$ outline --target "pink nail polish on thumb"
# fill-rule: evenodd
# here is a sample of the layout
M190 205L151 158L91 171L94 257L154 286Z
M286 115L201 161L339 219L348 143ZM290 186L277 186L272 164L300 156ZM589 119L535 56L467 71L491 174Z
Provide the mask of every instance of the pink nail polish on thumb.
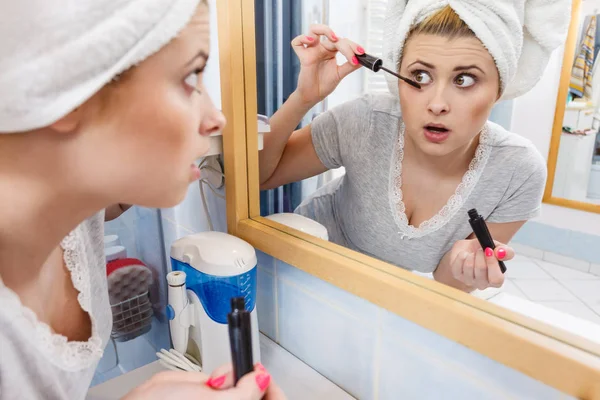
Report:
M270 383L271 379L271 376L267 373L261 373L256 376L256 382L258 386L261 391L265 391L268 387Z

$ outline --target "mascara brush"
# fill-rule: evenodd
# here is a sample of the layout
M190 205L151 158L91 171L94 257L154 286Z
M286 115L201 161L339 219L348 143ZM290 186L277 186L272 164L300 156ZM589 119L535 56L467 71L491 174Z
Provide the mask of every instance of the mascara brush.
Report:
M421 89L421 85L413 80L406 78L384 67L382 59L373 56L366 53L362 54L356 54L359 64L375 72L382 70L394 76L412 86L418 89Z

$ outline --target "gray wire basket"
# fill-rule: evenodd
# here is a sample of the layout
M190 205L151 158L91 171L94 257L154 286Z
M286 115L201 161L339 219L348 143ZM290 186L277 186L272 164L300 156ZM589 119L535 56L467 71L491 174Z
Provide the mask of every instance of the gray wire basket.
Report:
M113 316L113 325L111 334L111 338L118 342L123 342L131 340L149 331L151 327L153 312L152 306L149 299L148 292L146 292L116 304L111 304L111 308Z

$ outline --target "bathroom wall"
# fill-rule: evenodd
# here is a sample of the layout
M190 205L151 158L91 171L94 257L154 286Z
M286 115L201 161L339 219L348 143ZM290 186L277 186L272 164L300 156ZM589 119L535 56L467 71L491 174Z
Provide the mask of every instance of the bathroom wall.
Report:
M153 271L154 283L150 290L150 298L154 307L154 317L151 330L147 333L127 342L109 342L105 350L104 355L99 364L92 382L92 386L102 383L107 380L133 370L156 360L155 353L162 348L168 348L170 344L168 325L163 312L166 302L166 283L164 279L167 269L164 254L162 235L162 227L159 210L139 207L132 207L118 218L105 224L105 235L115 234L119 236L122 244L127 250L127 256L140 259Z
M600 273L599 262L594 250L600 247L600 214L571 209L547 204L543 204L541 216L526 224L515 238L513 242L526 246L525 250L529 255L540 257L548 253L555 261L581 270L588 266L588 271ZM532 140L542 155L547 159L549 153L551 137L564 51L564 46L553 52L548 65L538 84L528 93L514 100L511 125L511 130ZM590 7L600 6L600 2L588 0L583 2L582 12L589 13Z
M261 253L259 257L258 291L258 313L260 330L296 356L355 397L363 400L374 399L468 399L562 399L571 398L544 384L417 325L271 257Z

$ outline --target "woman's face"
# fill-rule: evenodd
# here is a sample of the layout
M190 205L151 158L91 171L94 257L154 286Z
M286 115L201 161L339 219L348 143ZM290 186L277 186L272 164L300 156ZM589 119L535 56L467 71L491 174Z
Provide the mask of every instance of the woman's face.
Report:
M79 152L81 166L93 161L96 167L86 170L86 181L93 185L90 189L107 196L109 200L151 207L168 207L176 205L185 197L189 184L199 178L199 172L193 163L207 152L209 145L208 135L223 129L225 122L223 115L214 106L202 85L202 71L206 64L209 51L209 13L206 5L202 3L186 28L166 46L124 75L116 84L108 85L85 105L81 129L83 133L84 151ZM201 93L195 92L194 85Z
M499 76L494 60L477 38L458 38L450 40L444 37L432 35L416 35L408 40L405 47L401 64L401 75L411 78L422 85L422 89L416 89L404 83L399 83L400 100L403 118L406 128L405 136L425 154L436 156L448 155L469 145L482 128L498 98L499 90Z

